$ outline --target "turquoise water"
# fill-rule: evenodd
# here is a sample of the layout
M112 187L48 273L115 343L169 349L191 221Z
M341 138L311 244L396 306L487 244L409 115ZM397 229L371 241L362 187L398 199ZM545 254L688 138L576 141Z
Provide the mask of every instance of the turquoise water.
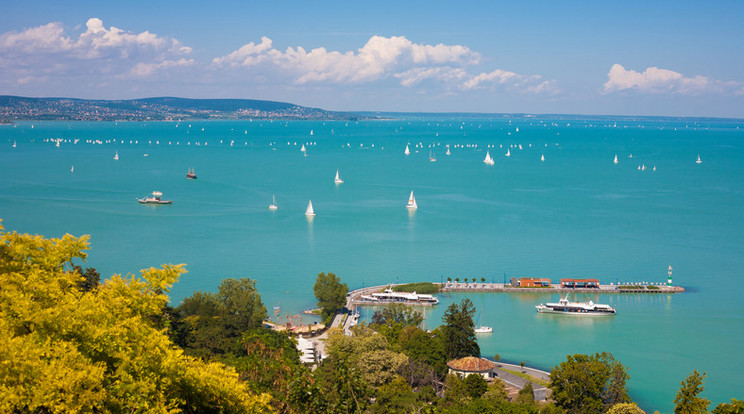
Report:
M264 302L292 315L315 304L311 289L318 272L336 272L351 288L403 281L439 281L448 277L482 277L496 281L520 276L595 277L605 282L665 282L667 265L674 265L674 282L689 289L678 295L604 295L590 299L618 307L615 318L587 319L535 314L534 305L554 298L537 294L468 294L480 311L479 323L493 325L496 332L479 340L484 354L549 369L570 353L611 352L629 368L631 394L645 409L672 412L672 401L682 379L694 369L708 373L705 395L715 404L743 396L744 360L739 351L744 340L744 313L741 306L744 244L744 121L554 118L507 119L492 117L421 116L387 121L342 122L228 121L133 123L24 123L0 128L0 216L6 229L52 236L91 234L88 263L104 275L133 272L162 263L186 263L188 271L170 293L175 305L196 290L214 291L223 277L256 278ZM465 296L448 293L427 315L427 327L437 326L446 305ZM134 199L161 190L172 206L142 206ZM413 189L420 209L410 215L404 207ZM311 222L302 214L311 198L317 215ZM486 146L497 163L493 166L483 164ZM187 168L195 167L199 179L185 180ZM337 168L346 182L337 186L332 181ZM274 193L280 210L267 210ZM439 161L428 162L430 144ZM73 140L57 147L49 139ZM412 154L406 158L402 151L410 141ZM309 150L306 158L299 150L303 142ZM451 156L445 155L445 144L451 144ZM699 153L704 163L694 163Z

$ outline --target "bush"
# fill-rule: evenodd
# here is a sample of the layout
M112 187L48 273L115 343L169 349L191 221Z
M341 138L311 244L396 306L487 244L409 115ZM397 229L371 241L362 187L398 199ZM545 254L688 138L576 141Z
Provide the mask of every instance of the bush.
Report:
M423 282L421 283L413 283L401 285L394 286L391 290L398 292L414 292L422 294L434 294L439 292L439 286L435 284L428 282Z

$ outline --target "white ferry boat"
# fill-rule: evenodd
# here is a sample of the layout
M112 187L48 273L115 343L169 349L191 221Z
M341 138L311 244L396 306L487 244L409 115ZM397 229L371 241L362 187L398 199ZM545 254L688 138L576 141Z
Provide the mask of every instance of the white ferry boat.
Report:
M158 191L153 191L151 196L147 196L142 198L138 198L139 203L144 204L171 204L173 200L164 200L160 197L162 197L162 193Z
M474 329L475 334L476 333L491 333L493 332L493 328L489 326L479 326Z
M373 293L370 295L362 295L361 300L374 303L391 303L396 302L410 304L433 305L438 304L438 300L435 296L426 294L418 294L415 292L396 292L389 288L381 292Z
M570 302L567 295L565 298L561 298L558 303L549 303L537 305L535 307L539 313L554 313L576 315L599 316L608 316L615 315L616 312L614 308L608 305L602 304L596 304L591 301L587 302Z

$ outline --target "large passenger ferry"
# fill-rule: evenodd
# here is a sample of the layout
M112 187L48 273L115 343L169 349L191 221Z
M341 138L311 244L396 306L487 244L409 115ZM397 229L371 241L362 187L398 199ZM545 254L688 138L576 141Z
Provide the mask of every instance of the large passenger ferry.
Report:
M438 299L432 295L426 294L418 294L415 292L396 292L389 288L381 292L373 293L370 295L362 295L361 299L366 302L375 303L396 303L394 302L416 305L434 305L438 304Z
M549 303L537 305L535 307L539 313L553 313L577 315L600 316L606 316L615 315L616 312L614 308L605 304L596 304L591 301L587 302L570 302L567 295L565 298L561 298L558 303Z

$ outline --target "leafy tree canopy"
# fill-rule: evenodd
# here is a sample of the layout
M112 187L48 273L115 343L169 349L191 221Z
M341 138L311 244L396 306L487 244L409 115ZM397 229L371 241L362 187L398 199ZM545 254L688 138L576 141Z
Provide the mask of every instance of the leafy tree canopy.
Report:
M674 400L675 405L674 414L700 414L707 413L707 409L710 403L710 401L698 395L703 392L704 388L703 382L707 373L700 374L695 369L685 380L681 382L681 386Z
M192 354L196 356L202 356L221 355L227 353L238 352L238 341L244 332L260 327L267 316L266 309L262 302L254 281L246 278L239 279L224 279L221 283L216 294L211 293L197 292L185 299L177 309L185 325L183 334L184 340L183 346Z
M313 288L314 294L317 300L318 307L321 309L321 315L323 320L326 324L330 322L336 312L344 308L346 304L346 296L348 292L348 287L345 283L341 283L339 277L332 273L319 273Z
M184 271L183 265L170 265L142 270L139 275L115 275L96 288L87 291L80 288L83 276L72 268L72 259L85 259L89 236L52 238L7 232L0 225L0 369L0 412L84 412L96 410L111 412L269 412L268 395L255 395L239 380L236 371L219 363L207 363L184 355L152 321L161 315L168 299L165 293Z
M731 403L721 403L713 410L712 414L744 414L744 401L733 398Z
M577 354L568 356L566 361L553 368L550 375L550 384L556 404L573 414L592 414L606 411L612 405L624 402L630 402L625 385L628 378L623 365L613 359L612 354L604 352L600 354L589 355Z
M446 310L442 318L444 324L441 328L446 355L449 360L460 358L467 356L480 356L480 349L475 336L473 317L475 313L475 308L472 302L466 298L460 304L452 303Z

